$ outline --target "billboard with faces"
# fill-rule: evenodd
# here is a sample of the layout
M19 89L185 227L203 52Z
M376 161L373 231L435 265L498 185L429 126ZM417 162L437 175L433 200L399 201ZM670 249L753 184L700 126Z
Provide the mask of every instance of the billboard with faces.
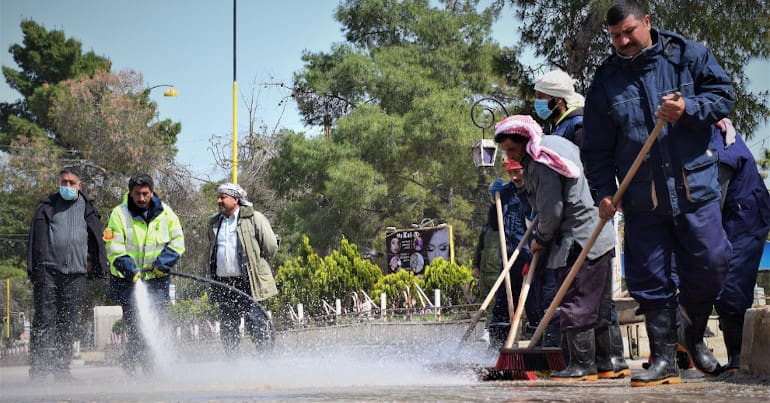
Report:
M418 275L422 275L426 266L438 257L442 257L446 261L451 261L453 257L453 246L451 226L447 225L443 225L435 227L428 227L397 230L386 235L386 273L394 273L401 269L411 271Z

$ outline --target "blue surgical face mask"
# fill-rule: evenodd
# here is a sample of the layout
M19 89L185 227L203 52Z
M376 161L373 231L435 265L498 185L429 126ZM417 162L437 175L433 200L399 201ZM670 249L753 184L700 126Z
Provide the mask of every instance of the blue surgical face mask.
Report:
M549 109L548 104L550 100L544 99L534 99L534 108L536 113L538 117L545 120L549 118L552 114L555 109Z
M69 186L60 186L59 189L59 193L61 197L65 200L71 201L75 199L77 195L78 191L77 189L68 187Z

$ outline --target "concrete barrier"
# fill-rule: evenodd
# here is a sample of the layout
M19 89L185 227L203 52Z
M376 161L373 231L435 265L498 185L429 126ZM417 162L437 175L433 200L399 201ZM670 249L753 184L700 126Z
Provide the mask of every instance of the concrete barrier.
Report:
M741 357L741 366L740 371L751 375L770 376L770 306L759 306L746 311L744 324Z
M345 325L298 329L277 332L276 348L285 351L309 351L329 349L338 349L345 346L365 346L373 348L405 348L409 347L418 348L428 345L441 345L454 351L468 326L469 321L420 322L369 322ZM466 349L479 343L474 343L483 331L483 321L476 325L475 333L467 344Z
M112 328L115 323L122 318L122 310L120 306L96 306L94 309L94 342L96 350L104 350L107 345L111 343Z

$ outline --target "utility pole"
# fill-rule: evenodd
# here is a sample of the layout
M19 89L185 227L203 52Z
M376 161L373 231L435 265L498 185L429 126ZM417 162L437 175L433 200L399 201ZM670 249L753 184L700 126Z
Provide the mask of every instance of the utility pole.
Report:
M232 145L232 169L231 173L232 179L232 183L237 183L238 159L238 142L237 119L237 90L236 67L236 20L236 6L237 0L233 0L233 75L232 98L232 116L233 122Z
M10 278L6 278L6 291L7 296L6 301L6 338L10 340L10 328L11 320L10 316L11 312L10 305L10 297L11 289Z

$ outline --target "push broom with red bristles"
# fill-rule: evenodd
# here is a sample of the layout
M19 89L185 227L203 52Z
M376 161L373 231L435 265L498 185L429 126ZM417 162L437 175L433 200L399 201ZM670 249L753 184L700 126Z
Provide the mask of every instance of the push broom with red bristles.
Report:
M515 312L507 338L494 367L487 370L485 376L485 380L537 380L536 372L561 370L565 368L565 362L560 348L541 348L523 349L513 348L517 343L521 335L519 328L526 300L532 283L540 252L536 252L533 256L524 280L522 286Z

